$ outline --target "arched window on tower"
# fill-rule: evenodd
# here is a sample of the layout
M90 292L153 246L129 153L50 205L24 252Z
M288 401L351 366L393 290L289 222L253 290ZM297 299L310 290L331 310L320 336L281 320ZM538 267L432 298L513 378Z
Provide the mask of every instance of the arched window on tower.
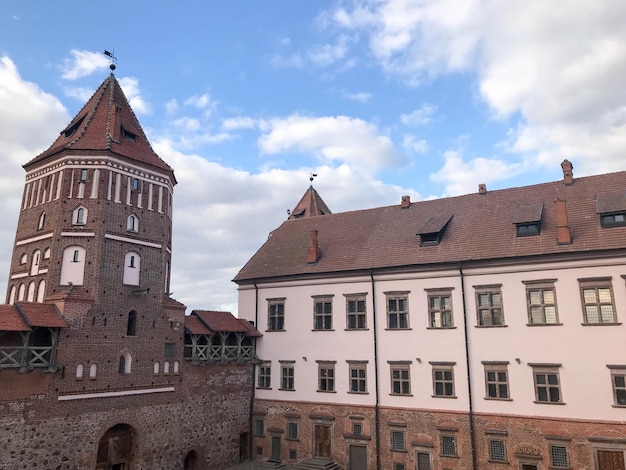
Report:
M14 284L13 286L11 286L9 298L9 305L11 305L15 303L16 292L16 288Z
M35 283L33 280L31 283L30 281L28 288L28 292L27 301L30 302L34 302L35 298Z
M85 248L78 246L70 246L64 249L62 261L60 283L62 285L83 285L86 253Z
M131 232L138 232L139 230L139 221L138 217L134 214L130 214L127 220L127 230Z
M18 290L18 296L17 300L19 301L23 301L25 296L25 284L21 283Z
M41 254L40 250L35 250L33 253L31 263L30 275L33 276L38 274L39 272L39 265Z
M119 361L119 365L118 370L119 374L130 374L131 370L132 360L132 358L129 352L125 352L120 356Z
M37 297L36 301L40 303L43 302L45 295L45 290L46 284L45 280L41 280L39 283L37 291Z
M72 217L72 224L75 225L84 225L86 224L87 216L87 212L88 212L86 208L82 206L80 206L75 209L74 209Z
M97 375L97 365L96 363L92 363L90 366L89 371L89 378L91 379L95 379Z
M140 282L140 277L141 259L139 254L135 252L128 252L125 256L124 267L123 280L123 284L127 285L131 285L138 286Z
M127 330L126 335L129 336L136 336L137 316L137 312L133 310L129 312L127 322Z
M38 230L42 230L44 228L46 215L43 211L40 215L38 222L38 226L37 228Z
M82 379L84 374L84 368L83 364L79 363L76 368L76 372L75 375L76 379Z
M44 250L43 258L46 259L50 259L51 255L51 250L49 247Z

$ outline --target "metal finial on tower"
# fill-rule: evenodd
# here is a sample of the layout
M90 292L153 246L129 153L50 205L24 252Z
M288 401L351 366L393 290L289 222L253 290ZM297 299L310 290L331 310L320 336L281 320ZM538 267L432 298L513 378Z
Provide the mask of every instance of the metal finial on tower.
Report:
M113 48L113 52L107 51L109 50L104 50L104 54L110 58L110 63L109 67L113 72L116 68L117 58L114 53L114 49Z
M312 186L312 183L314 179L314 178L318 176L316 173L311 172L310 174L310 178L309 179L311 183Z

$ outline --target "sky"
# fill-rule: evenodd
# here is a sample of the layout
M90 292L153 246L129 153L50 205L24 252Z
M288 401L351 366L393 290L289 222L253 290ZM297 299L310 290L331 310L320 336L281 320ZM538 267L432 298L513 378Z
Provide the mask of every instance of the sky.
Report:
M561 162L567 157L574 165L574 177L626 170L626 3L622 0L570 0L566 3L541 0L351 0L292 1L110 1L104 2L3 0L0 10L0 232L0 289L5 289L25 175L22 166L50 145L111 71L104 50L115 52L117 63L115 74L157 154L174 168L178 184L175 188L171 291L189 309L237 310L237 287L231 280L297 203L316 174L313 184L333 213L401 203L403 194L415 201L471 193L482 183L492 190L562 179Z

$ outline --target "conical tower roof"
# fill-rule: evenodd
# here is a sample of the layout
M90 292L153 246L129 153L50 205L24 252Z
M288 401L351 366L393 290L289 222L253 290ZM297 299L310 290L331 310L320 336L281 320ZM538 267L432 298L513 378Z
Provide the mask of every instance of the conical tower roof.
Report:
M172 168L157 155L152 148L138 120L114 75L110 74L103 82L85 105L77 114L67 127L61 131L59 136L49 148L29 162L23 166L26 169L62 152L83 154L87 153L112 152L127 159L152 166L158 169L173 172Z
M317 191L311 185L304 194L289 216L288 220L295 219L305 218L329 214L333 214L330 210Z

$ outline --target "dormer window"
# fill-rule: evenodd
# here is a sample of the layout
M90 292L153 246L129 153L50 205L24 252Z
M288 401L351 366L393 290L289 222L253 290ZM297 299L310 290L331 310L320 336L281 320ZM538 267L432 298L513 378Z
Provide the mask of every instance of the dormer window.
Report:
M626 192L622 191L609 193L597 194L596 199L596 211L600 216L600 221L603 228L626 226Z
M420 238L420 246L431 246L438 245L441 241L448 225L453 216L451 215L439 216L431 217L417 234Z
M137 138L137 135L131 132L124 128L124 126L121 126L121 133L122 137L128 140L135 142Z
M73 135L81 124L85 116L83 116L74 123L67 127L65 130L61 132L65 136L63 137L68 138Z
M543 209L543 202L537 203L525 203L518 205L512 221L516 226L516 237L535 236L540 234Z

